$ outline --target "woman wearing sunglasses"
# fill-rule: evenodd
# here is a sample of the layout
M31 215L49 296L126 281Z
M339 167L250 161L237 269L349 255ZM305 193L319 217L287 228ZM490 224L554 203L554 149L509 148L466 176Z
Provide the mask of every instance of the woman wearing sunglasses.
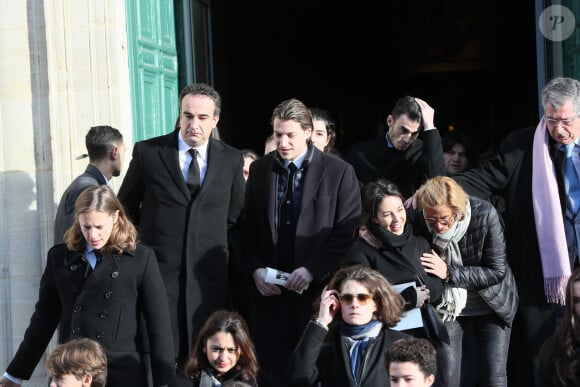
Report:
M356 265L340 269L335 273L321 294L316 318L308 323L302 337L290 358L289 375L290 386L312 386L319 382L321 387L364 386L376 386L383 385L389 380L387 371L383 364L385 351L396 340L410 335L390 329L399 322L404 306L404 299L393 290L391 284L378 272L364 265Z
M489 202L468 195L451 177L438 176L427 181L415 194L417 204L423 214L424 222L416 222L426 236L430 236L441 258L425 255L421 258L426 272L443 279L446 283L441 302L437 307L443 318L451 340L450 345L444 344L438 351L438 363L441 358L447 366L439 379L447 386L507 386L506 366L511 327L519 301L515 280L506 259L504 235L497 212Z

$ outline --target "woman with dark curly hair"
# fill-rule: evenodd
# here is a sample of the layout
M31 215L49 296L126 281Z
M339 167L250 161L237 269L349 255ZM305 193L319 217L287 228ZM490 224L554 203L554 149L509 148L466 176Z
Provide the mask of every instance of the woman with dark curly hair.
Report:
M212 387L218 385L225 387L237 385L241 382L251 386L257 386L258 364L253 343L250 337L247 325L243 317L238 313L225 310L218 310L209 317L199 333L192 353L185 367L185 375L192 380L195 387Z
M549 338L546 341L542 347L539 358L540 362L540 372L544 387L567 387L580 385L580 327L579 323L580 319L580 268L576 268L567 282L565 308L563 317L556 332Z
M290 359L289 376L290 386L312 386L319 382L321 387L357 386L361 387L383 385L389 379L387 371L383 364L383 354L393 342L409 335L390 329L400 321L405 301L392 287L382 274L364 265L356 265L340 269L336 272L322 292L316 317L307 324L304 333Z

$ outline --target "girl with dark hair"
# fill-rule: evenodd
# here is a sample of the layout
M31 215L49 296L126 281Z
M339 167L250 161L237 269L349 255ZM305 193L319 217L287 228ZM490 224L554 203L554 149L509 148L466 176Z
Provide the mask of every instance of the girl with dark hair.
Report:
M328 111L318 108L312 107L310 110L312 114L313 126L313 131L311 137L312 142L320 151L340 156L339 152L334 147L337 135L336 133L334 121L330 117Z
M237 313L224 310L218 310L211 315L202 328L198 336L192 353L185 367L185 375L192 380L195 387L209 387L218 386L228 387L238 385L257 386L258 363L253 343L250 337L247 325L243 317Z
M540 351L539 359L540 363L540 371L543 387L568 387L580 385L580 268L576 268L569 279L566 288L566 295L564 315L560 322L559 326L555 333L546 340Z

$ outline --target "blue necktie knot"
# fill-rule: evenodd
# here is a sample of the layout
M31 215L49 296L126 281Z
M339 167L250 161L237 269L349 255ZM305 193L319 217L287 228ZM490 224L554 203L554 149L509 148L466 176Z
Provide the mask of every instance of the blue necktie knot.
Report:
M565 148L566 158L570 158L572 155L575 147L575 143L572 143L565 145Z
M575 147L575 143L565 145L566 158L564 164L564 180L567 198L567 209L571 212L573 217L577 214L580 209L580 181L573 159L573 152Z

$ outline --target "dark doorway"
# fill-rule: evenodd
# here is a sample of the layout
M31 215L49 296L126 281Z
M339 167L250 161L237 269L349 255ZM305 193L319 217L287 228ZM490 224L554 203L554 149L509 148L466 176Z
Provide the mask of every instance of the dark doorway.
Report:
M435 123L442 133L451 126L471 133L481 152L489 151L511 130L537 124L538 120L534 2L517 3L495 0L474 3L457 0L354 2L296 0L292 1L235 1L217 2L214 11L215 83L225 99L220 129L226 141L239 148L251 148L261 153L265 137L271 132L269 121L272 110L282 100L295 97L310 105L328 109L337 123L339 148L344 154L352 143L372 137L381 129L396 99L407 94L423 98L435 108Z

